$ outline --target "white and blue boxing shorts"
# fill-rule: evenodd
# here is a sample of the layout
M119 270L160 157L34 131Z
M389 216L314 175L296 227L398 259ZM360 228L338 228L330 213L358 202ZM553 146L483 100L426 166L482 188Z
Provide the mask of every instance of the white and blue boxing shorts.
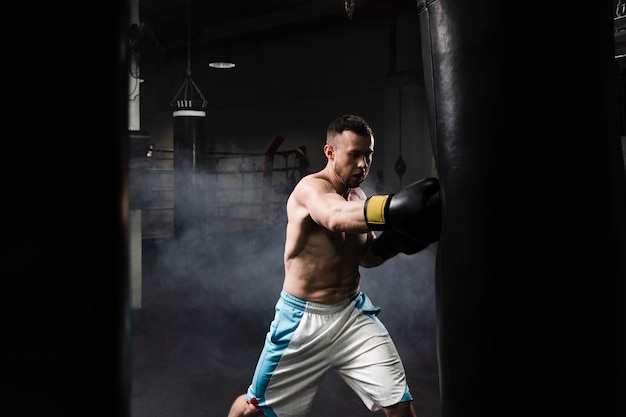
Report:
M374 305L364 293L358 292L340 303L329 305L305 301L282 291L275 308L275 317L266 336L265 343L256 367L252 382L247 391L246 398L256 404L266 417L305 417L310 409L319 385L326 372L333 368L354 391L372 412L401 402L412 400L401 359L387 330L377 316L381 309Z

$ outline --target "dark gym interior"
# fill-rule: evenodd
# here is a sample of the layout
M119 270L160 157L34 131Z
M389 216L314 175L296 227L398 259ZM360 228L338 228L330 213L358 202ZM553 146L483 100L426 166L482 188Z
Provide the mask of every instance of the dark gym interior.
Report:
M444 194L441 240L416 255L400 255L381 267L363 271L363 288L378 306L404 360L418 417L510 416L623 416L626 411L626 208L624 86L626 7L622 0L603 0L582 8L572 4L515 5L498 1L402 0L223 2L156 0L121 0L96 4L37 5L37 11L16 10L18 29L6 54L18 63L7 84L8 123L18 130L6 138L7 296L9 402L23 414L132 417L225 416L233 399L247 388L280 290L285 219L280 208L295 180L321 167L323 134L330 119L345 112L365 115L379 138L373 169L364 187L368 193L394 191L412 180L431 175L439 176ZM180 167L190 160L177 146L189 140L202 147L211 170L236 168L238 177L221 183L219 193L191 195L171 186L176 158ZM335 375L329 374L314 403L311 416L374 416ZM188 100L205 113L198 137L180 138L176 99ZM237 65L231 69L209 68L214 52L226 49ZM160 190L147 196L136 188L148 183ZM176 198L194 200L184 210ZM263 181L246 188L260 174Z

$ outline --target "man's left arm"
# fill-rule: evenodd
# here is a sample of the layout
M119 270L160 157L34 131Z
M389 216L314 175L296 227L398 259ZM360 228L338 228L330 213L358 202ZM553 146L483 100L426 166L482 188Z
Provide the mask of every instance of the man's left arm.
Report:
M420 241L408 235L397 232L393 230L387 230L382 232L379 236L368 240L361 262L362 267L372 267L377 266L400 253L411 255L419 252L427 247L429 243Z

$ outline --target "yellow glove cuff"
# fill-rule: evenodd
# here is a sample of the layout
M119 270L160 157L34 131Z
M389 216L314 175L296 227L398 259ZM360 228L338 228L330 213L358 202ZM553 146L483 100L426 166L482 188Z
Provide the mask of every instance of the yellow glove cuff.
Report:
M374 195L369 197L366 201L364 209L365 213L365 219L368 226L369 227L383 226L386 225L386 220L385 216L387 207L387 202L391 195Z

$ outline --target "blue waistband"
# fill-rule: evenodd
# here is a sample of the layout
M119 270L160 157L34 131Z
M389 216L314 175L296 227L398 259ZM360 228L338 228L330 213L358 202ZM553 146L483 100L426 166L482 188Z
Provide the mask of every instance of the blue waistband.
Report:
M366 314L376 316L380 311L380 307L374 305L364 292L358 291L345 300L335 304L325 304L317 303L298 298L282 290L280 296L280 301L293 308L299 311L304 311L317 314L328 314L340 311L352 303L353 303L354 307L361 310Z
M282 290L280 296L280 300L291 307L297 310L320 314L326 314L339 311L345 308L359 296L362 292L358 292L346 299L334 304L325 304L308 301L294 296Z

